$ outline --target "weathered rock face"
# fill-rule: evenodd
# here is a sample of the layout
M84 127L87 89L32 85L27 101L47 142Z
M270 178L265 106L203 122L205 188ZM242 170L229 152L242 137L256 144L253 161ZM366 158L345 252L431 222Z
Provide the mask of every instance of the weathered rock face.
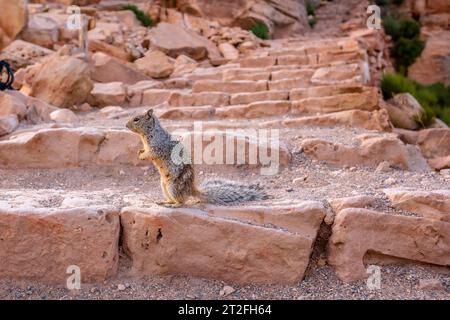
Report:
M212 1L208 0L178 0L177 5L181 11L199 16L207 19L219 21L222 25L231 26L239 26L245 29L249 29L256 23L263 23L268 26L271 34L276 38L282 37L294 34L300 34L309 28L307 22L306 12L303 1L289 0L259 0L255 1L241 0L233 0L225 2L217 0Z
M134 64L123 61L110 56L101 52L97 52L92 56L93 64L92 76L92 80L103 83L114 82L119 81L125 84L134 84L141 81L152 79L143 73L138 70Z
M439 30L437 31L430 31L426 41L426 45L421 55L414 64L409 67L408 72L409 77L416 80L421 83L426 84L431 84L440 81L450 86L450 31L446 30Z
M32 90L31 95L59 107L69 108L75 105L85 102L88 95L94 87L90 77L90 70L88 65L84 62L76 58L68 56L55 56L44 62L37 72L32 84Z
M15 115L9 115L5 117L0 117L0 137L4 135L8 134L15 130L18 126L19 124L18 117Z
M6 60L10 63L14 70L32 65L37 63L45 57L55 52L48 49L35 44L34 44L20 40L15 40L0 52L0 60Z
M43 16L35 15L30 17L28 24L22 33L21 36L24 40L41 46L49 48L53 48L53 44L57 42L59 38L59 26L57 22L49 17Z
M364 263L365 255L372 252L383 255L446 266L450 265L450 223L418 217L404 216L356 208L348 208L338 212L335 218L329 245L329 255L328 262L334 267L337 274L340 279L347 282L361 280L368 276Z
M0 3L1 12L0 13L0 50L7 46L22 30L27 24L27 0L17 0L13 1L7 0L1 0Z
M161 51L173 58L177 58L179 55L183 54L197 60L201 60L207 57L214 59L220 57L220 53L215 45L208 39L199 35L195 32L178 26L163 22L149 32L149 38L151 43L151 47Z
M56 209L32 208L14 209L4 202L0 202L0 274L1 278L30 279L49 282L57 282L65 286L67 280L74 271L68 267L75 266L80 267L81 275L81 282L103 281L107 278L116 274L118 263L119 213L112 209L104 208L96 210L92 208L85 208L60 210Z
M316 202L300 203L294 208L275 207L271 208L256 207L236 208L220 208L210 207L205 211L194 209L175 209L157 208L143 209L130 207L122 210L121 217L123 232L123 244L125 251L132 260L132 272L140 275L181 274L218 279L242 283L296 283L302 279L309 260L310 253L320 225L325 215L325 211L322 205Z
M81 165L118 165L122 164L135 165L143 162L138 161L137 153L141 145L141 143L137 135L127 131L115 130L104 131L96 129L82 127L74 129L63 128L59 129L45 129L35 132L27 132L16 136L8 140L0 141L0 166L14 168L54 168L75 167ZM61 149L61 145L66 146Z
M388 136L384 137L368 135L357 136L358 142L355 141L358 146L350 146L334 143L319 139L307 139L302 143L305 154L312 156L318 160L323 160L336 165L366 165L375 166L384 161L388 161L390 165L413 171L426 171L430 169L417 147L403 144L400 140L392 136Z
M127 95L125 86L120 82L112 82L110 83L96 83L93 89L90 94L88 101L90 105L99 107L112 106L120 106L125 104Z
M147 53L144 57L135 61L135 64L140 71L145 74L151 77L156 79L165 78L169 77L174 71L174 61L164 53L160 51L155 50Z
M427 129L419 131L418 137L416 142L419 147L424 155L428 158L435 158L449 156L450 154L450 129L441 128L443 129Z
M414 130L419 129L418 118L424 111L422 107L412 95L408 93L402 93L396 95L385 104L383 106L387 111L389 115L389 119L395 127L405 129Z
M394 207L419 214L424 217L429 219L433 219L441 221L450 222L450 190L422 191L413 191L397 189L388 189L384 191L389 198Z

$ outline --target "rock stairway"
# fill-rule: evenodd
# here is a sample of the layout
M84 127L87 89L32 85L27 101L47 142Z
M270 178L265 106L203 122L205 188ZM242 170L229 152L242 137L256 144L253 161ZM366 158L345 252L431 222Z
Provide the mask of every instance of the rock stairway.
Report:
M116 113L99 110L79 115L78 123L26 128L0 140L0 276L18 279L34 279L51 282L65 281L67 268L72 265L80 266L83 281L98 281L117 276L118 265L126 259L131 260L130 275L184 274L240 283L296 283L302 280L308 266L315 267L310 259L318 240L329 241L323 234L327 229L331 234L327 251L321 252L343 281L356 281L366 277L365 266L374 254L385 262L390 259L403 259L450 267L450 195L448 191L448 177L431 171L426 159L432 147L420 133L413 144L404 143L408 139L392 131L386 112L379 107L380 96L377 88L368 86L368 69L364 51L353 38L337 38L320 40L294 38L273 42L271 48L259 49L248 56L218 67L199 67L184 76L158 81L129 76L126 81L103 81L100 76L110 78L100 70L90 98L97 107L122 106ZM136 157L140 139L124 129L124 122L134 114L152 107L170 132L182 128L194 130L193 120L201 121L204 128L217 132L227 128L272 128L281 130L280 171L278 175L263 177L247 162L239 166L198 165L198 176L224 176L230 179L261 183L275 196L270 200L233 207L217 207L206 205L191 205L176 209L158 207L154 203L160 196L157 173ZM249 148L255 142L246 137L235 136ZM435 129L429 129L428 135L438 134ZM443 134L444 144L450 137ZM448 149L439 156L448 156Z

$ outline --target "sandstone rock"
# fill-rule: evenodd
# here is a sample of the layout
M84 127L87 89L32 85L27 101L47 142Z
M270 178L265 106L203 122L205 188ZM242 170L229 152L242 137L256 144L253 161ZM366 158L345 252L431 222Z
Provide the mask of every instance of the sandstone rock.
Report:
M0 245L0 274L2 278L35 280L53 283L64 283L74 271L70 266L77 266L81 272L81 283L87 282L102 281L116 274L118 265L119 217L118 212L109 208L84 208L72 209L32 208L14 209L7 205L1 205L0 210L0 227L2 238ZM24 229L27 233L27 237L23 237Z
M363 81L362 73L358 64L345 64L347 65L327 67L317 69L315 73L311 76L311 82L317 85L330 85L334 84L355 83L362 83Z
M447 85L450 85L450 71L449 67L450 41L450 31L446 30L437 30L435 31L430 31L429 35L426 41L426 45L420 57L416 61L415 63L408 68L408 76L423 84L431 84L437 82L443 82Z
M9 115L4 117L0 117L0 137L8 134L12 132L17 128L19 124L18 117L15 115Z
M241 68L239 69L228 69L223 71L222 74L222 80L225 81L238 81L242 80L253 81L257 81L261 80L265 81L269 81L271 76L270 72L266 71L261 71L261 69Z
M20 119L24 119L28 112L26 104L20 93L20 95L14 94L14 92L8 90L4 92L0 92L0 117L11 116L11 115L16 116Z
M334 85L332 86L317 86L305 88L295 88L290 91L290 100L299 100L309 98L316 98L334 96L344 94L359 93L364 95L369 93L373 91L373 88L359 85Z
M268 85L270 91L289 91L296 88L300 88L310 86L310 83L308 78L297 78L293 79L287 79L275 81L269 81Z
M412 95L408 93L402 93L396 95L385 104L383 106L388 112L390 120L395 127L405 129L411 130L415 130L419 128L417 121L418 118L424 111L422 107Z
M159 118L164 119L178 120L183 119L203 119L203 120L211 118L214 115L215 109L209 106L202 106L200 107L185 107L181 108L177 107L160 109L156 110L156 114Z
M288 91L260 91L262 92L246 93L239 93L231 95L230 102L231 105L248 104L253 102L264 101L275 101L288 100L289 95Z
M331 199L329 202L331 207L336 214L340 212L341 210L349 208L367 208L372 206L375 204L376 200L374 197L361 195L363 196L357 196L342 198Z
M172 90L160 89L151 89L143 91L141 105L150 106L155 106L168 102L173 92Z
M220 57L220 54L216 46L209 40L195 33L194 31L183 28L179 26L166 23L158 23L158 26L152 29L149 34L150 41L153 48L160 50L173 58L176 58L182 54L186 55L196 60L200 60L209 57L210 59Z
M196 81L192 89L193 93L206 92L223 92L233 94L233 93L252 92L267 91L267 81L259 81L255 82L251 81L227 81L229 82L211 80L211 81L206 80Z
M88 65L81 60L68 56L57 56L44 62L42 66L37 73L33 81L31 95L59 107L69 108L74 105L84 103L93 86L90 76L90 71Z
M295 101L292 102L292 110L293 114L318 113L328 113L348 110L355 109L369 111L373 111L378 109L378 94L376 88L370 88L372 89L362 93L347 93L334 96L315 98L308 98Z
M133 85L129 85L127 89L128 100L129 102L130 107L137 107L142 105L142 101L143 93L144 91L149 89L160 88L160 82L159 82L155 80L145 80L147 81L142 81L138 82Z
M143 164L136 156L141 144L138 136L130 132L123 130L111 130L103 131L98 129L86 128L81 127L78 128L42 129L35 132L27 132L16 135L7 140L0 141L0 167L5 168L61 168L88 165L118 165L122 164L133 165ZM61 145L66 146L61 149Z
M126 88L123 83L119 82L113 82L109 83L95 83L93 88L90 94L89 101L90 105L95 106L102 107L109 106L124 105L126 102L127 93L126 92Z
M279 167L286 166L290 163L292 156L285 144L273 140L274 137L268 135L265 144L258 140L258 136L256 130L253 132L231 132L224 130L210 130L203 132L197 132L195 131L180 135L180 139L184 144L195 164L205 164L209 165L216 164L220 165L224 163L233 165L238 164L242 164L269 167L277 171ZM216 143L223 145L223 154L219 153L221 149L215 149ZM269 154L271 159L270 163L266 158ZM201 145L195 144L201 141Z
M50 54L54 53L54 51L48 49L31 43L20 40L16 40L9 44L6 48L0 52L0 60L7 60L15 70L29 66L37 63Z
M99 111L99 114L103 117L108 118L112 118L118 115L122 115L125 110L122 107L118 106L111 106L103 108Z
M189 13L198 16L217 21L226 26L238 26L244 29L249 29L257 22L261 22L268 26L270 34L275 38L289 36L293 34L300 34L309 28L307 24L306 10L303 3L294 0L280 1L281 0L271 1L260 0L256 1L234 1L226 3L219 1L189 0L178 4L179 9L183 12Z
M293 79L304 78L308 80L311 79L311 78L314 73L314 69L292 69L294 70L287 69L283 69L285 70L272 71L271 76L271 80L274 81L290 79Z
M226 42L221 44L218 47L219 50L225 59L230 60L237 60L239 57L239 52L234 46L229 43Z
M178 92L174 92L170 95L169 104L174 107L189 106L202 106L209 105L214 107L225 106L229 105L230 98L229 94L220 92L214 92L192 93L190 94Z
M89 43L89 51L94 53L99 52L101 52L111 57L112 57L128 62L133 60L133 58L130 53L126 52L123 48L117 46L111 45L107 43L102 41L90 40Z
M429 129L421 130L418 135L417 144L421 150L425 157L430 158L445 157L450 155L450 129Z
M240 58L239 63L242 68L266 68L274 66L278 60L274 57L258 57L256 58L249 58L241 59Z
M53 48L53 45L58 41L59 37L59 28L58 23L49 17L48 16L32 15L29 19L28 23L26 27L23 31L21 35L22 39L31 43L48 48Z
M203 211L197 209L135 208L125 208L120 215L123 229L123 243L125 251L132 261L132 272L139 275L180 274L211 278L240 283L295 283L301 280L308 264L312 246L321 222L325 214L318 203L311 207L300 206L300 208L278 207L271 208L261 207L234 208L230 210L226 208L209 208ZM267 227L266 222L278 226L278 217L286 229ZM181 226L190 225L189 230ZM227 237L219 236L227 233ZM229 219L229 214L235 217Z
M184 75L190 73L196 69L198 65L198 63L194 60L185 55L181 55L176 58L174 65L174 71L172 75L175 77L183 76Z
M135 61L135 64L140 71L149 76L157 79L170 77L169 76L173 73L174 69L174 62L167 56L163 52L159 51L151 51L144 57Z
M349 282L364 279L369 275L364 266L364 259L366 254L373 252L383 255L446 266L450 263L449 251L450 241L450 223L418 217L404 216L356 208L349 208L341 211L336 215L329 244L329 254L328 261L334 268L338 276L342 281Z
M125 84L134 84L141 81L150 80L151 78L142 73L138 70L134 64L124 62L115 58L109 56L101 52L97 52L92 56L93 64L94 64L92 72L92 80L105 83L119 81Z
M12 1L8 0L0 0L0 6L2 9L0 13L0 50L7 46L22 30L27 24L27 1L23 0Z
M408 170L423 172L429 170L427 163L418 150L414 146L405 145L399 140L394 137L373 135L374 136L359 136L357 140L360 140L359 145L354 147L334 143L319 139L307 139L302 142L304 153L318 160L322 160L339 166L347 165L351 166L356 165L364 165L377 166L380 162L385 161L389 162L391 166L396 166Z
M424 191L411 191L399 189L387 189L383 191L389 198L393 206L400 209L416 213L428 219L433 219L441 221L450 222L450 191L446 190Z
M450 168L450 155L445 157L440 157L428 160L429 165L434 169L437 170L441 170L446 168Z
M241 118L246 119L262 117L269 116L281 116L289 113L291 106L291 101L263 101L261 102L254 102L247 105L242 106L230 106L217 108L215 114L218 118L231 119Z
M76 116L74 112L68 109L61 109L59 110L53 111L50 115L50 119L58 123L73 123L78 121L78 117Z
M351 127L355 127L364 128L370 130L384 131L388 132L392 130L386 111L384 110L376 110L371 112L360 110L348 110L346 111L337 112L321 115L311 116L282 120L271 120L260 123L259 127L295 127L312 125L310 126L330 126L341 125Z

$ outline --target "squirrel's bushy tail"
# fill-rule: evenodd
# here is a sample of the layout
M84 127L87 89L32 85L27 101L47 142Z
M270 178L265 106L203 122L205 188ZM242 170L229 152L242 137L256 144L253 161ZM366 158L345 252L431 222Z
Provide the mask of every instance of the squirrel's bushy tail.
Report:
M223 205L230 205L249 201L264 200L269 198L259 185L250 185L238 183L232 181L219 179L213 180L205 180L200 186L199 191L208 203Z

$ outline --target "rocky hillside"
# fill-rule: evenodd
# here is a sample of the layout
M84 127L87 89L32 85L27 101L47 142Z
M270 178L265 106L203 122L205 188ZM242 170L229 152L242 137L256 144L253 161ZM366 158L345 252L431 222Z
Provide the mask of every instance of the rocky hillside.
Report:
M0 91L0 298L24 299L71 298L233 299L296 299L377 298L448 299L450 291L450 129L437 119L426 129L416 122L423 108L410 94L399 94L385 102L378 84L383 74L393 69L389 56L390 40L382 30L368 30L365 23L368 1L314 1L314 15L307 16L309 2L265 0L205 1L32 1L0 1L1 58L11 63L15 74L14 90ZM148 162L137 159L142 140L124 127L127 120L152 108L164 127L178 136L194 138L200 134L199 122L215 142L224 137L227 129L248 129L271 134L265 144L236 130L226 135L231 141L224 152L232 155L232 163L201 163L195 166L199 180L218 177L263 186L270 199L228 207L192 203L180 208L168 208L155 205L162 197L158 171ZM67 268L76 264L81 270L82 290L71 291L66 288ZM381 268L382 288L369 288L366 284L370 264ZM67 4L78 4L81 15L75 15L67 10ZM71 21L82 21L84 32L71 28ZM207 140L199 146L203 153L212 151ZM244 162L235 161L244 147ZM249 154L251 149L256 150L257 164Z

